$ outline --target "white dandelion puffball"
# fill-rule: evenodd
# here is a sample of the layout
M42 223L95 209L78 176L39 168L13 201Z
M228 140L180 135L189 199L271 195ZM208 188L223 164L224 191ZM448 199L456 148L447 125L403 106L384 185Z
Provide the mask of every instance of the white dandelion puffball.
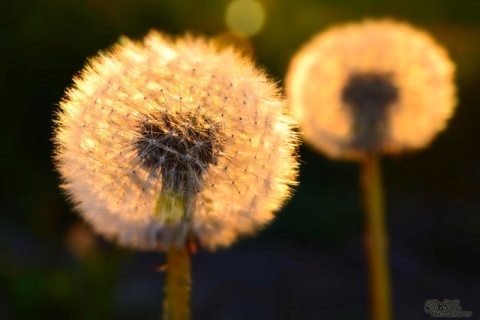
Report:
M358 158L366 154L393 153L421 148L430 143L437 133L445 128L447 120L451 117L456 103L456 89L454 83L454 66L443 49L425 33L417 30L406 24L387 20L368 20L361 23L346 25L330 29L316 36L292 59L286 80L287 94L290 99L291 108L298 120L306 141L332 158Z
M153 30L141 44L125 38L111 50L95 57L75 80L75 85L68 91L57 114L55 136L55 162L63 180L63 187L76 205L78 210L96 231L125 245L148 250L164 250L172 245L181 246L192 236L203 246L211 249L231 244L239 235L252 233L270 221L291 192L297 175L297 159L295 153L299 140L293 130L294 122L287 114L284 100L275 84L249 60L242 57L231 49L218 49L214 42L189 36L173 40Z

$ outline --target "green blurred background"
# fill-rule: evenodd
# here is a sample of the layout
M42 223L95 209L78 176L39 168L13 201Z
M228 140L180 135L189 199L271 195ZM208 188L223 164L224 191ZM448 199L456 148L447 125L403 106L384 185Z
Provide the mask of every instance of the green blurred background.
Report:
M215 36L228 31L224 16L230 1L90 0L0 0L0 180L0 319L159 319L162 308L163 274L153 270L166 261L162 254L136 252L113 245L96 236L77 216L58 188L59 178L52 165L52 115L72 78L97 51L109 47L122 35L139 39L152 28L175 34L193 33ZM463 310L472 310L474 320L480 317L480 97L480 1L419 0L350 0L260 0L267 16L263 28L250 39L256 61L282 83L290 58L299 46L318 32L334 24L369 17L390 17L409 22L428 31L446 48L457 65L459 105L447 131L439 135L429 149L405 157L384 160L396 319L428 319L423 309L425 299L460 299ZM243 240L227 250L211 253L201 251L193 257L194 277L192 304L194 319L368 319L367 277L362 240L362 215L358 185L358 166L353 163L331 161L302 146L300 184L293 198L279 214L274 223L257 237Z

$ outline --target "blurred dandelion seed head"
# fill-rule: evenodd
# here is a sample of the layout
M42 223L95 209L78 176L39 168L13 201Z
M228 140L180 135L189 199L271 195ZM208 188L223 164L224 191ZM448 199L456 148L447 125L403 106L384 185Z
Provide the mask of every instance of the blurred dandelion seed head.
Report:
M429 144L436 134L445 128L447 120L451 117L456 101L456 89L453 82L454 66L443 49L425 33L417 30L406 24L387 20L368 20L361 23L344 25L330 29L314 37L292 60L286 80L286 85L292 110L298 119L306 141L333 158L357 158L366 153L396 153L407 150L422 148Z
M210 248L229 245L240 235L253 233L273 218L273 214L289 196L297 174L297 162L295 154L299 139L292 130L294 122L286 113L284 100L275 84L249 60L239 55L232 49L219 49L215 42L189 36L173 40L153 31L140 44L125 38L111 50L95 57L75 80L75 85L67 92L57 116L54 141L56 145L55 162L64 182L63 186L84 218L91 223L96 231L116 240L122 244L143 249L164 249L171 245L183 245L189 233L193 233L203 246Z

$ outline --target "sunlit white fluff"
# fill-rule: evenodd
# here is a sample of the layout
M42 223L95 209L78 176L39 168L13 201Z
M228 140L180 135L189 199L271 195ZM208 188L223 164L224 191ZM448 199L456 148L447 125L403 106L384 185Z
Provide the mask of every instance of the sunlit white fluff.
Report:
M172 244L181 245L190 233L204 246L210 248L229 245L241 234L250 234L270 221L289 195L296 176L297 161L294 152L298 142L292 130L293 122L285 113L285 103L276 86L263 72L255 68L251 61L241 57L231 49L217 50L215 43L189 36L172 40L157 32L151 32L142 43L136 43L124 38L110 50L95 57L75 80L75 85L68 92L62 103L56 121L55 139L56 149L55 160L64 182L63 186L84 218L99 232L125 245L145 249L164 249ZM192 191L181 191L189 200L189 220L168 223L165 218L154 214L162 185L162 175L142 165L140 154L135 146L139 138L139 127L148 119L162 126L158 113L170 113L178 127L196 125L192 118L207 119L217 127L214 133L217 154L200 175L197 171L189 181L196 181L197 187ZM182 134L188 134L188 130L179 128Z

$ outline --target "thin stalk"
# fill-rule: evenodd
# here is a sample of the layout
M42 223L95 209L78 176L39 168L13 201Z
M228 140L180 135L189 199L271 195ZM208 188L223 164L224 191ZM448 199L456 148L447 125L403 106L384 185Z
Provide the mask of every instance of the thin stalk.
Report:
M191 316L190 309L191 274L191 264L190 253L186 246L179 248L172 246L167 250L167 271L165 292L166 296L164 302L164 311L163 320L190 320Z
M362 185L364 197L364 202L366 214L366 235L365 242L369 272L372 318L374 320L392 320L391 289L388 258L388 241L386 227L384 204L384 198L381 179L381 175L380 162L378 156L367 156L362 162Z

